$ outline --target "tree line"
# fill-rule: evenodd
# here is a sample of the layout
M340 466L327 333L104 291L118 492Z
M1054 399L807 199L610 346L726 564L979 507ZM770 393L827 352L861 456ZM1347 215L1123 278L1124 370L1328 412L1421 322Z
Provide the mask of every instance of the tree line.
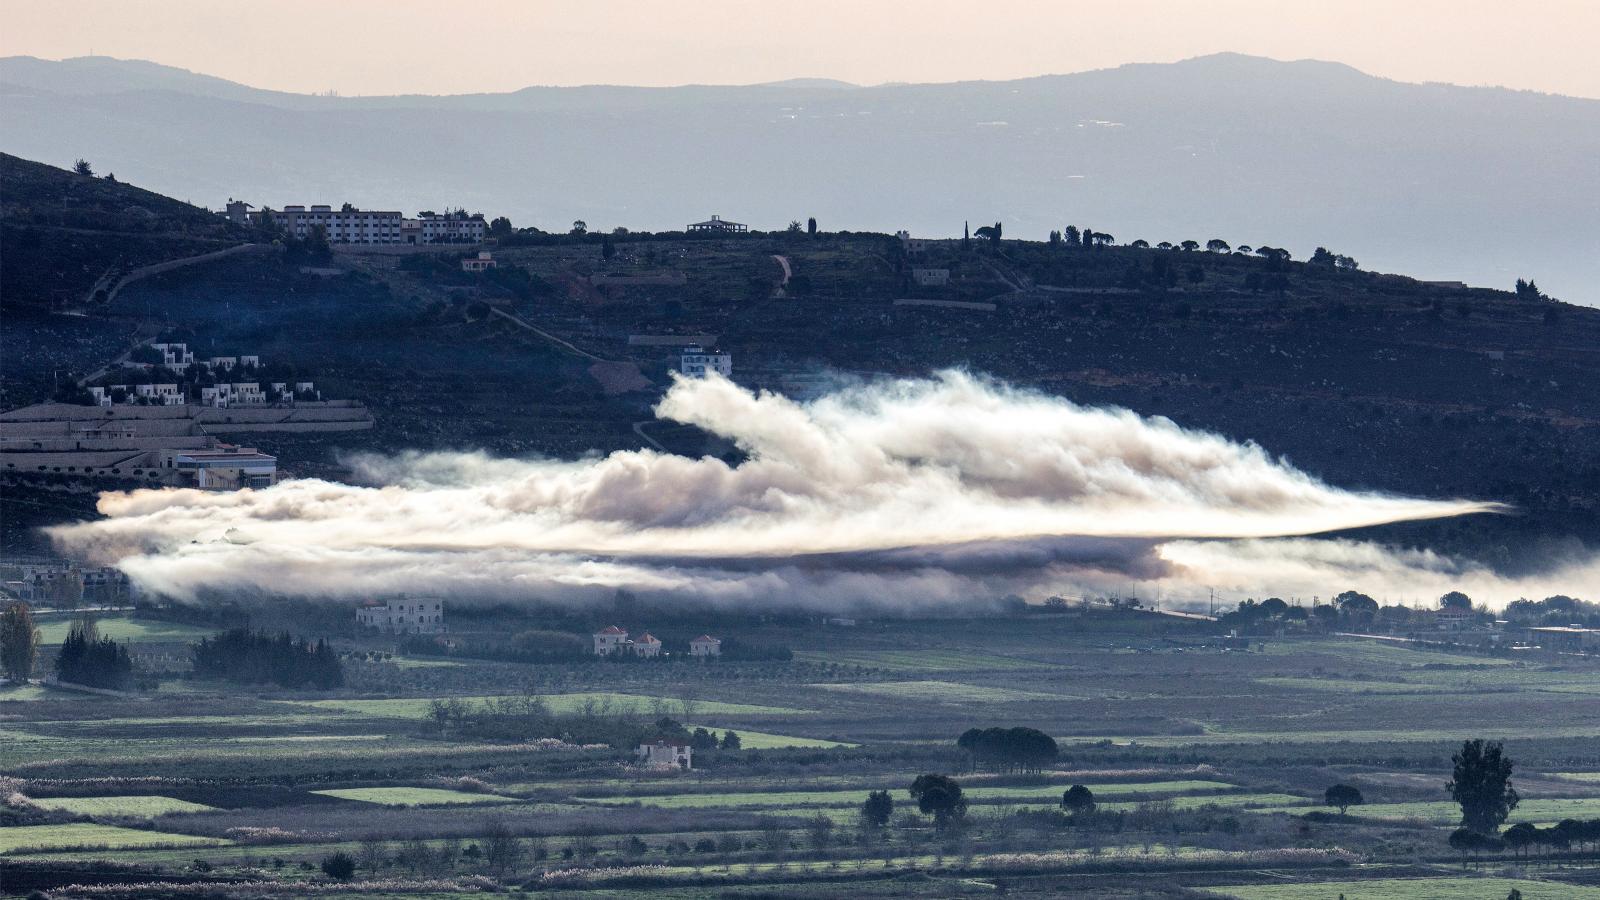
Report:
M344 671L336 652L322 639L314 643L302 638L291 637L287 632L271 634L238 627L190 645L195 674L245 684L272 684L287 688L311 687L326 690L344 686Z

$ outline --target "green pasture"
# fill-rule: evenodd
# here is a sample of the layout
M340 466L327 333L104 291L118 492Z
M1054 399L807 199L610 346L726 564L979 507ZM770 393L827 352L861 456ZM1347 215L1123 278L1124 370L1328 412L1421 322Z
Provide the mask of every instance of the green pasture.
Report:
M58 810L80 815L101 816L151 817L174 813L214 812L215 807L157 795L127 795L123 796L41 798L32 798L33 804L47 809Z
M216 630L176 623L119 616L94 620L99 635L123 642L191 642L214 634ZM64 641L75 618L40 617L37 623L40 634L40 643L46 645L58 645Z
M497 795L424 787L369 787L365 788L331 789L317 790L310 793L342 799L391 806L479 805L517 802L516 799Z
M592 705L598 711L607 709L613 713L630 710L637 713L651 714L658 705L664 705L667 712L681 714L682 704L679 700L638 694L599 691L538 696L555 713L577 713ZM336 699L312 701L291 701L297 706L320 710L329 710L385 718L420 718L427 715L433 698L393 698L389 699ZM696 699L693 703L695 714L724 715L752 715L783 716L808 714L811 710ZM475 704L501 698L493 696L471 696L439 699L454 699Z
M919 680L913 681L876 682L841 684L812 684L807 687L833 691L881 696L904 700L931 702L955 702L986 703L1073 699L1063 695L937 680Z
M217 846L231 843L221 839L89 823L68 823L66 824L22 826L0 828L0 852L8 854L36 850L103 847L111 849L168 846Z
M576 798L580 801L605 805L629 804L635 802L662 808L733 808L856 807L867 798L869 789L829 790L711 793L685 793L665 795L643 795L634 797ZM1129 797L1142 795L1169 796L1232 789L1233 785L1223 782L1194 780L1157 782L1087 785L1097 798ZM964 788L963 794L969 801L978 803L1023 802L1058 805L1065 786L972 786ZM1280 798L1300 799L1284 794L1239 794L1184 799L1227 801L1237 797L1267 798L1263 803L1286 802ZM902 787L890 790L898 802L909 802Z
M793 658L802 662L868 667L909 672L929 672L1038 669L1049 668L1048 664L978 651L945 649L911 650L830 649L826 650L796 650Z
M859 744L819 738L814 738L786 735L766 732L731 729L739 736L741 749L748 750L771 749L827 749L855 747ZM698 725L685 725L690 730L700 727L705 727L710 731L718 732L718 737L730 729Z
M0 687L0 702L43 700L58 700L81 699L92 696L81 692L51 688L41 684L7 684Z
M1353 818L1405 821L1417 820L1440 826L1452 826L1459 823L1461 814L1459 805L1451 801L1414 801L1409 802L1366 804L1349 808L1348 813ZM1553 823L1567 818L1582 819L1600 818L1600 797L1592 798L1561 798L1523 799L1509 817L1506 824L1524 821L1536 823ZM1307 811L1304 807L1285 806L1279 809L1257 810L1264 812L1282 812L1299 813Z
M1592 783L1600 783L1600 772L1561 772L1559 773L1551 773L1552 776L1564 779Z
M1525 900L1600 900L1600 888L1535 880L1492 877L1442 877L1438 878L1384 879L1226 886L1204 888L1218 896L1247 900L1332 900L1341 896L1351 900L1501 900L1517 889Z
M1361 638L1295 638L1282 640L1267 640L1263 657L1303 657L1314 654L1327 655L1358 669L1375 667L1407 669L1431 665L1463 666L1472 668L1513 666L1513 661L1496 657L1450 653L1422 648L1401 642Z

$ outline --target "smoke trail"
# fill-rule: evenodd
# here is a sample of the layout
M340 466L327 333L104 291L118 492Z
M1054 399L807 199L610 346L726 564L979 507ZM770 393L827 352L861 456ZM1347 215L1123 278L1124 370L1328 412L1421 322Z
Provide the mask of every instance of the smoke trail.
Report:
M925 379L887 380L852 386L807 403L751 392L719 378L677 380L657 408L660 418L695 425L733 441L746 456L738 465L636 450L573 461L500 459L469 453L362 456L352 461L362 485L297 479L260 491L145 490L101 495L102 520L51 529L65 549L113 560L151 590L186 598L207 587L249 588L314 595L423 590L462 595L587 600L624 588L654 595L729 604L769 602L813 606L957 606L990 597L1141 580L1203 585L1217 572L1271 571L1260 541L1377 524L1494 511L1497 504L1460 500L1428 500L1337 490L1248 445L1119 409L1089 408L956 371ZM1342 571L1331 556L1301 552L1298 578ZM1368 565L1391 576L1416 564L1391 554Z

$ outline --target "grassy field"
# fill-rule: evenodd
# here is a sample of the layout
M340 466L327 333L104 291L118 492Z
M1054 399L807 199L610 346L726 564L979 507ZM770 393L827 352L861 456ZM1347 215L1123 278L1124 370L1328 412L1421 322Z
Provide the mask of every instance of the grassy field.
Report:
M579 712L587 705L598 707L608 706L613 711L629 709L648 714L659 703L669 712L681 712L681 702L675 699L639 694L601 691L546 695L539 696L554 712ZM364 716L419 719L427 715L432 698L412 698L299 701L297 705L312 709L356 713ZM697 714L752 716L790 716L807 714L810 710L705 700L696 700L694 706ZM476 703L497 698L490 696L466 696L453 699Z
M822 749L843 748L860 746L852 743L818 738L813 738L739 729L732 729L738 734L742 749ZM692 730L701 726L720 733L729 729L691 724L684 727Z
M1402 821L1415 820L1443 826L1453 826L1459 823L1461 816L1460 806L1450 801L1418 801L1410 802L1369 804L1350 808L1348 814L1353 817ZM1569 818L1583 819L1600 818L1600 797L1590 798L1563 798L1523 799L1509 817L1508 823L1526 821L1538 824L1548 824ZM1265 811L1305 812L1304 808L1285 807Z
M1259 885L1242 885L1207 888L1208 892L1238 900L1332 900L1341 896L1351 900L1503 900L1513 890L1519 890L1524 900L1600 900L1600 888L1554 882L1493 877L1440 877Z
M90 823L69 823L54 825L18 826L0 829L0 853L13 853L37 849L86 848L131 848L161 846L216 846L229 843L221 839L128 828Z
M33 798L33 804L47 809L60 810L80 815L107 816L151 817L180 812L206 812L215 809L210 806L157 795L128 795L118 796L55 798Z
M856 684L819 684L812 687L828 690L861 693L900 699L955 703L1005 702L1065 699L1059 695L998 687L982 686L935 680L876 682Z
M514 798L502 797L498 795L421 787L370 787L364 788L330 789L312 791L311 793L342 799L391 806L425 806L476 805L517 802Z
M665 808L712 808L716 807L791 808L858 807L868 794L868 789L853 790L691 793L615 798L577 798L584 801L604 804L639 803ZM1196 804L1213 801L1220 805L1273 804L1300 799L1285 794L1214 794L1232 786L1221 782L1175 781L1126 784L1088 785L1097 798L1124 798L1132 796L1146 796ZM995 787L973 786L964 789L964 794L971 803L1022 803L1055 807L1061 801L1063 787ZM905 800L903 792L896 791L897 799ZM1124 806L1136 805L1136 801L1125 801ZM1183 796L1204 793L1204 797Z
M796 659L807 662L866 667L911 672L982 671L986 670L1011 671L1037 668L1039 663L1002 655L964 650L935 649L923 650L841 650L802 650L795 653Z
M215 630L182 624L117 616L94 620L100 637L109 637L121 642L190 642L213 634ZM58 645L64 641L74 619L69 617L41 617L37 622L40 634L40 643L46 645Z

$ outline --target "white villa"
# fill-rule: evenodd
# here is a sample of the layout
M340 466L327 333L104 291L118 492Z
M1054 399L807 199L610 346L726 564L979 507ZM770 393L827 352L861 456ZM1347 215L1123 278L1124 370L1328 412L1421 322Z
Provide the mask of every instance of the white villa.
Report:
M652 658L660 655L663 643L648 632L635 639L630 639L627 631L613 625L593 634L594 646L594 653L599 656L607 656L615 654L632 654L639 657Z
M680 358L680 373L691 376L702 376L714 372L725 377L731 377L732 373L731 354L718 350L707 351L698 346L691 346L682 350Z
M702 657L719 656L721 651L721 640L712 636L704 634L690 641L690 655L696 657Z
M692 770L692 749L688 743L680 740L663 738L652 742L640 744L636 753L641 765L670 767L685 770Z
M403 597L386 601L369 600L356 610L357 625L387 633L404 634L442 634L447 632L441 600L436 598L409 599Z

